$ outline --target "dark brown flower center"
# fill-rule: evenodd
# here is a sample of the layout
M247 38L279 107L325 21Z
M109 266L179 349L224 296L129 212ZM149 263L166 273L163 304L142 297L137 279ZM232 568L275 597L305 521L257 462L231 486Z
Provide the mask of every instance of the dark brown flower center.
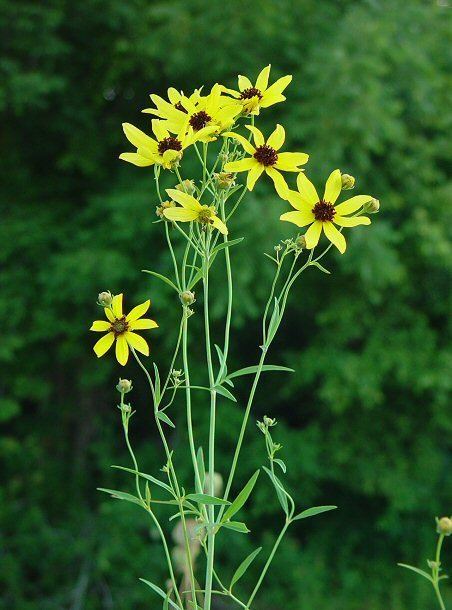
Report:
M120 317L122 318L117 319L116 318L114 322L112 322L110 329L115 335L116 336L120 335L127 331L128 327L129 326L125 316Z
M257 161L265 166L271 166L275 164L278 159L278 155L275 149L267 145L262 145L257 148L253 156Z
M187 111L182 104L181 101L180 101L175 104L174 103L174 107L182 112L186 113L187 115Z
M316 220L324 222L332 221L336 213L333 204L330 203L323 200L319 200L312 209L314 215Z
M168 150L173 150L178 151L182 150L182 143L175 137L170 136L165 138L158 143L158 151L161 156L164 152Z
M241 92L240 99L250 99L254 97L258 97L260 101L263 96L260 90L255 87L251 87L246 89Z
M199 111L191 116L189 122L190 126L192 127L194 131L198 131L202 129L208 125L212 118L204 111Z

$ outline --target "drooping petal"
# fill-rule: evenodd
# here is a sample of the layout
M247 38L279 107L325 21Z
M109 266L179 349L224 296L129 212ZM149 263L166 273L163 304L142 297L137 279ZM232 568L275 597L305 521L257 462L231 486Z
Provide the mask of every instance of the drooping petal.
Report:
M102 332L108 331L111 325L110 322L103 320L96 320L98 321L94 321L90 329L91 331Z
M104 310L106 316L110 322L114 322L115 318L115 317L112 311L109 307L105 307Z
M175 208L168 208L163 210L163 213L166 218L172 221L179 222L187 222L195 220L198 218L198 212L194 210L187 209L174 207Z
M250 130L250 131L253 135L254 142L256 146L260 146L264 144L265 140L263 135L261 131L256 127L252 125L246 125L246 128Z
M137 153L122 153L119 155L119 159L123 160L132 164L139 167L144 167L153 165L155 162L153 159L145 157Z
M116 347L115 351L117 360L123 367L126 364L129 356L129 347L124 334L122 334L116 337Z
M266 174L270 176L274 184L276 190L278 194L282 199L286 200L287 198L288 186L283 176L279 171L272 167L265 167Z
M121 318L123 315L123 305L122 307L123 299L123 294L121 293L122 294L115 295L112 300L112 309L113 313L116 318Z
M133 125L129 123L123 123L122 125L124 133L129 141L137 148L143 147L144 148L149 148L152 150L156 149L157 145L156 141L139 129Z
M291 190L289 188L286 198L295 209L302 211L308 211L312 212L313 205L308 202L305 196L297 191Z
M345 227L352 227L360 225L371 225L371 220L367 217L363 216L349 217L344 217L336 215L334 218L334 223L340 226Z
M346 242L344 237L340 231L334 226L332 222L326 222L322 224L326 236L337 248L342 255L346 249Z
M178 203L188 210L199 211L202 207L201 205L193 196L183 192L176 189L165 189L170 198Z
M266 90L268 83L270 73L271 65L268 65L261 71L256 81L256 88L262 92Z
M278 159L275 165L276 169L280 169L286 171L293 171L297 172L301 170L297 167L308 162L309 155L305 153L291 152L284 152L278 154Z
M323 223L319 221L315 221L308 229L305 235L306 245L307 249L312 249L318 244L322 230L322 225Z
M247 185L248 190L252 191L254 187L256 182L263 172L264 171L264 167L262 164L256 163L251 169L248 173L246 187Z
M224 168L226 172L238 172L247 171L258 165L257 160L253 157L248 157L243 159L236 161L229 162L225 164Z
M147 356L149 355L149 347L145 339L139 335L133 332L128 331L124 335L126 342L133 348L139 352Z
M249 141L243 136L234 132L225 132L222 137L229 137L237 140L248 154L252 155L255 153L255 149Z
M290 222L300 227L305 226L315 221L314 215L309 211L292 211L285 213L280 216L280 220Z
M276 150L280 149L284 143L285 139L285 130L281 125L277 124L276 128L270 136L267 141L267 145Z
M238 77L238 82L239 90L242 91L244 90L252 87L252 83L251 82L246 76L240 75Z
M149 299L147 300L141 304L134 307L126 317L127 322L132 322L139 319L141 317L146 313L149 308L150 304L150 300Z
M261 101L260 106L264 108L268 107L281 100L281 98L286 99L281 94L286 88L292 80L292 75L287 75L282 77L276 81L263 93L263 97Z
M324 201L334 204L336 201L342 189L342 184L341 173L339 169L335 169L330 175L327 180L325 188L324 197Z
M370 201L373 197L366 195L357 195L339 204L335 207L336 212L341 215L350 214L356 211L366 203Z
M228 234L228 230L226 226L222 220L217 216L213 216L212 219L212 223L214 227L220 231L223 235L227 235Z
M97 341L93 348L95 353L98 358L104 355L110 348L114 341L115 336L113 332L109 332Z
M297 177L297 185L300 193L309 205L313 206L319 201L319 197L315 187L311 181L307 177L304 173L300 173Z
M154 320L142 318L135 321L130 322L129 325L129 329L132 330L146 330L156 328L158 328L158 325Z

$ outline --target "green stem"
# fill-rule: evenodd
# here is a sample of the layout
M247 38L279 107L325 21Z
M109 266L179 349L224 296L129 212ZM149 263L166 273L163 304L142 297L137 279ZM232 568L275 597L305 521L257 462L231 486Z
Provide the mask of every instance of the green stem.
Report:
M441 610L446 610L446 609L439 587L439 574L441 562L440 560L441 554L441 550L445 535L440 533L438 540L436 549L435 560L436 567L432 570L433 582L433 587Z
M173 264L176 282L177 288L178 286L179 291L181 291L181 287L180 283L178 267L177 262L172 244L169 232L169 223L165 221L165 230L167 243L170 251Z
M226 369L229 346L229 342L231 322L233 297L233 291L232 274L230 256L229 247L224 248L226 268L227 278L227 287L228 293L227 310L224 335L223 360L216 380L220 380ZM225 221L225 212L224 197L222 197L220 202L221 216L223 221ZM228 243L228 235L223 236L224 243Z

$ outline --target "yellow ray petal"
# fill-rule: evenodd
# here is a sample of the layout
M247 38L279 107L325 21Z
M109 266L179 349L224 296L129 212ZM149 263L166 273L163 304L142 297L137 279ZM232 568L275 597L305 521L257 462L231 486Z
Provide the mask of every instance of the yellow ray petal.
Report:
M157 145L156 141L139 129L133 125L129 123L123 123L122 125L124 133L129 141L137 148L143 147L144 148L149 148L153 150L155 149Z
M109 307L105 307L104 310L106 316L110 322L114 322L115 318L114 314L113 313Z
M212 223L214 227L220 231L223 235L227 235L228 234L228 230L226 226L220 218L216 216L215 215L212 219Z
M260 103L261 107L265 108L270 106L279 101L283 101L285 98L281 95L282 93L290 83L292 80L292 75L287 75L282 77L275 82L263 93L263 97Z
M229 162L225 164L224 168L226 172L238 172L247 171L251 169L257 165L259 165L257 161L254 157L248 157L243 159L236 161Z
M122 153L119 155L119 159L120 159L133 164L139 167L144 167L153 165L155 162L154 160L143 156L137 153Z
M137 320L145 314L149 308L150 304L150 300L149 299L147 300L141 304L134 307L126 317L127 322L132 322Z
M139 352L147 356L149 355L149 347L145 339L139 335L133 332L128 331L124 335L126 342L133 348Z
M313 206L319 201L319 197L315 187L312 182L308 179L304 173L300 173L297 177L297 184L299 192L309 205Z
M281 125L277 124L276 128L270 136L267 141L267 145L277 150L281 148L284 143L285 139L285 130Z
M335 210L339 215L343 215L352 213L356 211L366 203L372 199L372 197L367 195L357 195L335 206Z
M121 318L123 315L123 305L122 307L123 299L123 294L121 293L122 294L115 295L112 300L112 309L113 313L116 318Z
M263 135L261 131L256 127L252 125L246 125L246 128L250 130L250 131L253 135L254 142L256 146L260 146L264 144L265 140Z
M165 121L163 121L158 119L154 119L151 121L152 125L152 129L158 141L160 141L168 137L169 133L165 125Z
M342 184L341 173L339 169L335 169L330 175L327 180L325 188L324 197L325 201L333 204L335 203L342 189Z
M234 132L225 132L222 137L229 137L235 139L240 142L240 143L244 149L248 154L252 155L254 154L256 149L252 146L252 145L246 138L241 135Z
M116 339L116 350L115 350L117 361L123 366L126 364L129 356L129 347L124 334L121 334Z
M344 217L337 215L334 218L334 223L340 226L345 227L352 227L360 225L371 225L371 220L367 217L363 216L349 217Z
M163 210L163 213L166 218L172 221L179 222L187 222L192 221L197 219L199 214L198 211L181 208L168 208Z
M154 320L142 318L141 319L134 321L130 322L129 325L129 329L132 330L146 330L156 328L158 328L158 325Z
M170 198L178 203L188 210L199 211L202 207L201 205L193 196L183 192L176 189L165 189Z
M273 181L276 190L278 194L282 199L286 200L287 198L288 186L284 178L280 172L272 167L265 167L266 174L270 176Z
M300 227L302 227L314 222L315 218L311 211L291 211L286 213L285 213L280 216L280 220L290 222Z
M305 196L304 196L297 191L291 190L289 189L287 193L286 198L295 209L302 211L308 211L312 212L313 205L308 202Z
M260 90L261 92L265 91L268 85L268 82L270 73L271 65L268 65L261 71L256 81L256 88Z
M323 229L327 238L335 245L342 255L346 249L346 242L344 237L340 231L334 226L332 222L324 222L323 225Z
M97 341L93 348L95 353L98 358L104 355L110 348L114 341L115 336L113 332L109 332Z
M244 90L252 87L252 83L251 82L246 76L240 75L238 77L238 82L239 90L242 91Z
M278 159L275 165L275 169L280 169L286 171L293 171L297 172L301 170L297 167L308 162L309 155L305 153L300 153L284 152L278 154Z
M181 94L174 87L170 87L167 92L168 98L171 103L172 104L176 104L181 98Z
M96 320L98 321L94 321L90 329L92 331L100 332L104 332L109 330L111 325L110 322L103 320Z
M307 249L312 249L318 244L320 237L322 229L322 222L316 220L309 228L305 234L306 244Z
M265 168L262 164L256 163L251 169L248 173L246 187L247 185L248 190L252 191L254 187L256 182L263 172Z

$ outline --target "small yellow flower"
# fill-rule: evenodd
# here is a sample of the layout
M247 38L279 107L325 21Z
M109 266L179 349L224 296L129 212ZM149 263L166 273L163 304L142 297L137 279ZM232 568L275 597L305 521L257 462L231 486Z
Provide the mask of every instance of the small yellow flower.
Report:
M155 94L151 98L157 108L146 109L142 112L153 114L164 120L166 129L172 133L179 133L185 123L198 135L197 139L203 142L208 142L233 125L236 116L240 114L242 108L238 102L231 103L231 99L222 95L223 87L216 83L208 95L188 98L182 95L177 107ZM211 128L206 133L205 128Z
M288 185L279 170L291 172L301 172L302 170L299 166L305 164L309 158L307 153L278 152L284 143L285 139L285 129L279 124L266 142L262 132L251 124L246 126L252 132L254 139L254 146L244 137L231 131L222 135L238 140L250 156L240 160L226 163L224 170L228 172L235 172L248 171L247 188L252 191L257 180L264 171L273 180L276 191L281 198L287 199Z
M269 87L268 84L271 65L269 65L262 70L257 78L254 86L246 76L238 75L238 92L230 89L225 89L225 91L235 98L239 100L242 106L242 113L248 115L258 115L261 108L266 108L282 101L286 99L282 93L290 83L292 79L292 75L287 75L279 79Z
M203 205L192 196L175 189L167 189L166 191L171 199L179 203L183 207L169 208L163 210L163 214L167 219L178 222L186 222L195 221L205 226L212 226L220 231L224 235L228 235L228 229L221 219L216 214L215 207L211 206Z
M289 190L287 199L296 210L281 215L280 220L291 222L299 227L311 225L305 234L306 248L311 249L317 245L323 229L326 236L338 249L342 255L346 249L346 242L342 233L335 227L333 223L341 227L351 227L372 224L367 216L345 216L355 212L361 208L373 198L368 195L361 195L355 196L335 206L342 188L341 170L335 169L330 175L326 183L323 198L320 198L314 186L304 174L300 173L297 178L298 191Z
M94 321L90 330L98 332L108 332L102 338L98 340L94 346L94 351L98 357L103 356L110 348L116 339L116 357L119 363L124 366L127 362L129 355L129 346L141 353L147 356L149 355L149 347L145 339L132 331L157 328L158 324L154 321L150 319L142 319L142 317L147 311L150 305L149 300L133 308L127 316L123 314L123 294L119 294L114 296L110 307L105 307L104 310L108 321L100 320Z
M140 167L150 166L156 164L163 166L166 169L172 169L177 162L181 159L184 150L195 142L210 134L214 129L208 127L197 132L187 126L187 120L181 125L179 134L175 137L171 136L165 125L165 121L154 119L152 122L152 129L156 137L156 140L147 135L139 129L128 123L123 123L123 129L127 138L137 149L137 153L122 153L119 158Z

